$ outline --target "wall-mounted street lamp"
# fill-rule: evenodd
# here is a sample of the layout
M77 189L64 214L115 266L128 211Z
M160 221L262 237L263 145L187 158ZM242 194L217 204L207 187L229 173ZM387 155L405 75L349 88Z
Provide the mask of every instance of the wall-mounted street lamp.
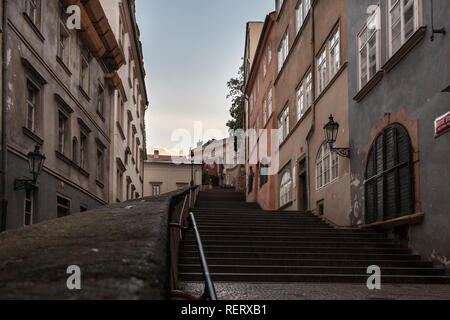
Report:
M329 145L331 152L336 152L339 156L347 158L350 158L350 148L335 148L334 146L337 140L337 138L339 130L339 125L338 123L334 121L334 119L333 115L330 115L329 121L324 127L325 135L327 139L327 142Z
M40 151L40 146L36 144L35 150L27 155L29 166L30 172L34 178L30 179L16 179L14 183L15 190L27 189L31 189L36 187L36 183L39 175L41 174L46 157Z

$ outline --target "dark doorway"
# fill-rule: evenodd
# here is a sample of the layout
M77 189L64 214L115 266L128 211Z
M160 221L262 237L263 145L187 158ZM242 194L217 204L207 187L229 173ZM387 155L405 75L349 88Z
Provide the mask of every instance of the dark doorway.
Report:
M299 201L299 211L307 211L308 209L307 197L306 172L303 172L299 177L299 185L298 189L299 195L298 197Z
M414 213L414 200L412 149L409 135L405 128L399 124L392 124L384 129L376 138L368 156L366 171L366 181L365 185L366 201L366 223L371 223L389 220Z

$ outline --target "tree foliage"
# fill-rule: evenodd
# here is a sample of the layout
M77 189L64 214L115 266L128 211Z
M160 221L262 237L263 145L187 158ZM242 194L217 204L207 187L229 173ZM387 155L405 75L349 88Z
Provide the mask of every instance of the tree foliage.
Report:
M232 130L244 129L243 128L244 105L243 94L241 90L244 84L244 66L243 63L239 70L238 74L236 78L232 78L228 81L227 86L229 90L229 94L227 95L227 99L231 99L232 104L230 110L230 114L232 119L227 122L227 126Z

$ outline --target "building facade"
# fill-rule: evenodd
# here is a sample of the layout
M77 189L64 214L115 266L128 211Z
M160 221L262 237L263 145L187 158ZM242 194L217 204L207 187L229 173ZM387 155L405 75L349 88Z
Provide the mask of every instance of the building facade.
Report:
M449 19L450 5L448 1L427 1L415 0L405 1L383 0L376 5L368 0L348 1L347 16L352 23L348 27L348 40L349 82L351 166L352 225L375 225L391 232L395 237L409 242L411 247L426 257L449 266L450 248L449 214L450 208L449 191L450 183L449 155L450 137L448 130L440 134L435 132L435 120L450 112L450 43L447 36L440 33L433 34L432 30L450 29Z
M145 180L144 185L144 196L157 196L190 186L192 181L195 187L202 183L202 163L193 163L184 157L175 157L159 154L158 150L155 150L153 154L147 156L147 159L144 164L144 176Z
M347 147L349 142L348 117L347 24L347 1L343 0L330 1L318 0L286 0L276 1L277 15L276 31L277 73L274 81L276 101L274 109L277 115L280 132L279 142L278 207L287 210L310 210L323 217L333 224L340 226L350 226L349 215L351 211L350 192L350 160L330 150L323 128L328 121L331 113L340 125L339 137L337 143L337 147Z
M111 202L119 202L140 198L144 193L144 162L146 156L145 114L148 104L148 100L145 82L145 73L140 35L135 16L135 0L100 0L103 7L115 37L123 54L125 62L113 80L121 90L116 90L111 110L112 136L112 142L109 177L111 182L110 195Z
M246 114L247 124L247 133L252 129L254 134L248 134L248 155L246 169L248 179L247 202L256 202L265 210L272 210L277 208L276 186L277 180L275 175L269 175L268 168L272 160L272 131L277 128L278 124L276 115L274 113L275 96L274 91L274 85L276 62L276 55L274 50L275 36L275 25L276 13L272 12L267 16L260 34L258 44L254 54L253 63L247 63L247 69L250 65L250 70L246 69L245 74L247 75L243 90L246 100L248 116ZM250 61L247 57L245 61Z
M2 149L3 159L2 166L3 178L6 188L2 199L8 206L2 212L3 223L2 229L18 228L39 222L94 208L109 203L111 181L109 176L112 145L111 132L112 122L109 116L117 89L109 79L125 62L119 51L116 39L106 36L112 29L98 0L84 1L79 6L80 29L70 28L67 22L70 17L65 8L77 1L26 0L7 2L7 27L3 30L6 34L7 69L3 82L7 87L3 102L4 113L6 117L2 130L5 135L6 148ZM34 150L37 144L47 159L37 183L19 184L20 180L30 179L27 153Z

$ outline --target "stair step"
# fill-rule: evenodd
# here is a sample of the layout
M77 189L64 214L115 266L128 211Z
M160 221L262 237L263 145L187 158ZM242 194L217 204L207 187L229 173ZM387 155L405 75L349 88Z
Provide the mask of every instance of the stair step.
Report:
M342 230L322 231L322 232L312 229L308 231L300 231L268 230L258 231L226 230L201 230L201 236L223 236L221 235L238 237L239 236L265 236L288 236L313 237L359 237L363 236L366 238L385 238L385 236L381 234L377 233L371 233L353 232L353 230Z
M382 248L403 249L400 244L393 242L338 242L340 241L329 242L319 241L321 242L311 241L262 241L264 240L256 241L246 241L214 240L202 240L203 245L204 247L215 246L244 247L256 247L260 246L269 247L313 247L320 248L324 247L335 248L358 248L362 249L367 248ZM194 239L183 241L182 246L189 246L194 247L197 245Z
M407 261L420 261L421 256L407 253L399 254L373 253L355 253L319 252L301 253L283 252L285 253L277 252L231 252L209 251L205 253L207 260L217 258L225 258L234 259L244 258L259 259L263 260L268 259L284 259L288 260L297 259L317 259L322 260L326 259L335 260L337 259L342 260L384 260ZM181 258L197 258L199 257L197 249L191 251L187 250L181 251Z
M207 235L201 234L202 241L218 240L225 241L268 241L273 242L280 241L293 242L297 241L328 242L367 242L376 243L385 242L388 240L385 238L369 238L358 235L353 236L349 235L338 237L340 236L309 236L305 237L301 236L286 236L282 235L278 236L272 236L264 235L258 236L236 235ZM189 233L184 236L183 241L195 241L194 233Z
M391 254L402 254L410 253L410 249L404 248L354 248L346 247L348 248L326 247L282 247L270 246L272 247L264 246L244 246L240 245L232 246L204 245L204 249L207 253L208 251L217 252L269 252L292 253L313 253L317 252L324 253L368 253ZM197 249L197 245L183 245L182 250L193 251Z
M212 275L212 280L216 282L277 282L284 283L291 282L334 283L355 283L366 284L368 279L368 275L353 275L331 274L324 275L304 274L230 274L224 273L220 274L216 273ZM392 276L386 275L382 277L382 283L397 283L428 284L450 284L450 277L446 276L410 276L398 275ZM180 273L180 279L183 281L196 281L194 282L204 281L203 273Z
M334 260L330 259L269 259L247 258L210 258L207 262L211 265L262 265L275 266L279 265L286 266L326 266L335 267L339 266L356 267L360 267L372 265L376 265L382 268L387 267L425 268L431 268L434 263L417 260L378 260L374 259L370 260L350 260L338 259ZM180 265L195 265L199 263L199 257L182 257L180 260Z
M210 272L213 274L218 273L237 273L256 274L260 273L265 274L318 274L337 274L360 275L367 275L367 269L369 265L362 267L353 267L341 266L337 267L327 266L276 266L260 265L256 266L236 265L209 265ZM404 268L386 267L382 269L382 275L395 275L436 276L441 276L445 275L444 270L429 268ZM200 265L180 265L179 273L201 273L202 269Z

